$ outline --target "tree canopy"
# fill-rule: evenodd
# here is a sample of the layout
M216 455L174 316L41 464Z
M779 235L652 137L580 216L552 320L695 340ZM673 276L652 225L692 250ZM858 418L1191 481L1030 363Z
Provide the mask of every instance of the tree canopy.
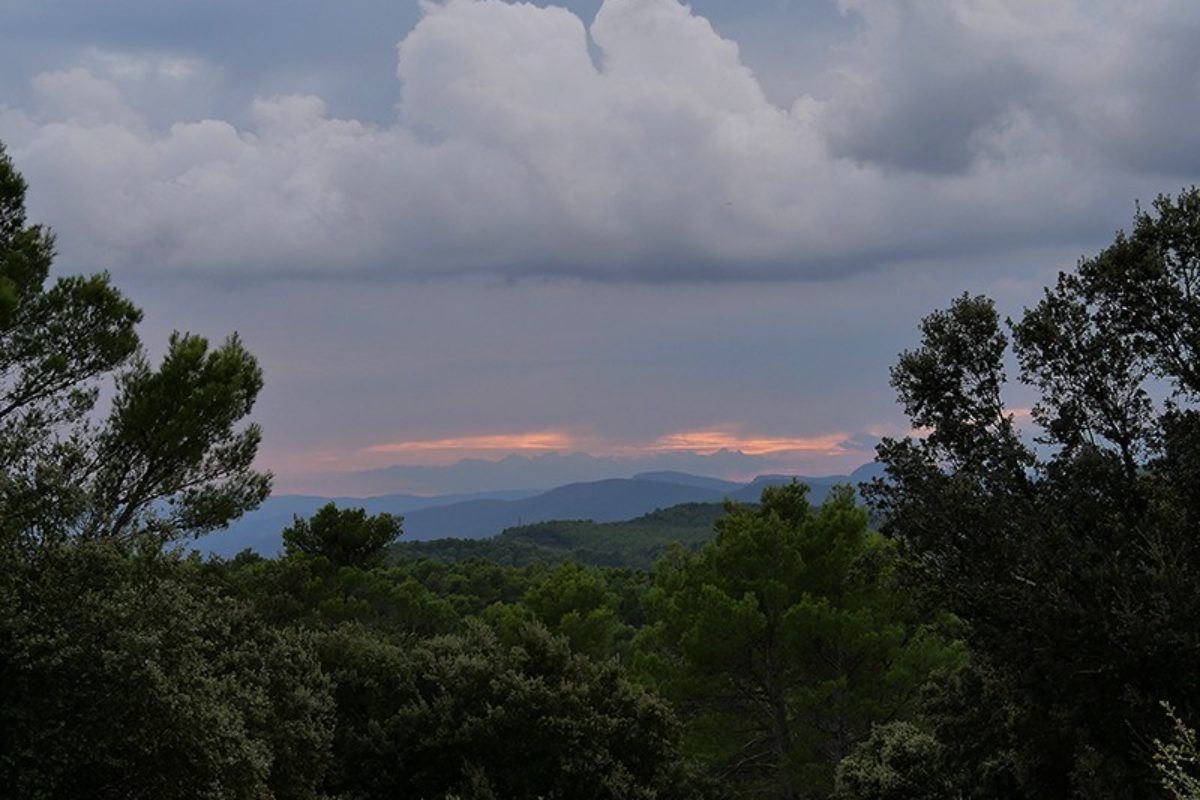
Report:
M299 800L315 797L325 771L333 728L333 699L310 642L304 634L267 624L252 608L209 585L176 556L152 552L132 555L115 541L103 540L40 550L37 559L0 557L0 783L16 798L260 798L269 796Z
M402 520L386 512L370 516L362 509L338 509L335 503L331 502L321 507L310 519L295 518L292 525L284 529L281 535L287 554L301 554L324 557L335 567L349 566L366 567L381 563L389 547L401 533Z
M201 336L174 334L157 368L145 356L135 329L142 313L118 292L106 274L61 277L48 284L55 243L47 229L27 222L25 207L26 184L0 146L0 536L4 544L35 548L71 539L129 538L148 535L175 539L218 529L267 497L271 478L251 468L261 435L256 425L240 426L262 386L261 370L235 335L214 349ZM112 377L115 391L108 414L100 419L96 413L101 381Z
M946 743L970 775L987 759L958 748L964 735L1003 744L1016 792L1028 797L1124 797L1144 795L1154 783L1148 748L1165 721L1159 703L1168 699L1186 719L1200 713L1200 597L1194 585L1200 569L1200 412L1200 296L1200 191L1193 189L1174 197L1160 196L1108 249L1061 276L1036 305L1006 327L988 298L964 296L923 322L921 347L902 354L891 379L914 426L929 430L927 437L885 441L878 451L889 475L869 488L869 496L885 520L884 530L908 557L910 586L963 620L979 687L1013 710L1000 732L992 710L972 701L941 716L944 732L957 731ZM1014 354L1020 381L1040 394L1031 414L1039 432L1033 442L1022 435L1003 399L1005 355ZM975 730L963 730L967 717L977 720Z
M894 547L868 529L866 511L857 506L848 486L834 492L820 509L809 506L803 484L765 488L759 507L729 504L714 541L695 556L681 551L659 566L656 589L650 600L655 624L643 633L643 664L666 695L690 710L690 740L697 753L717 765L719 772L756 796L785 798L824 797L830 793L837 763L871 733L872 725L904 715L915 703L917 690L934 669L954 667L961 655L928 620L922 620L893 588Z
M633 684L616 662L596 662L572 652L567 641L534 624L525 626L510 644L502 643L488 627L472 623L462 633L426 639L412 648L397 647L346 628L331 633L323 639L322 656L335 686L340 722L335 747L334 790L352 798L435 797L507 798L512 797L612 800L699 798L704 790L679 754L675 716L663 701Z

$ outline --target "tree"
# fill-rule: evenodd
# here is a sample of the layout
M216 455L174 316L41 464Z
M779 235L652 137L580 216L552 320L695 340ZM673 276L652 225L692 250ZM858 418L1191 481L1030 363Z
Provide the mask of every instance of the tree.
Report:
M1200 751L1197 747L1196 732L1181 720L1175 713L1169 704L1163 703L1174 729L1172 738L1166 742L1155 740L1154 763L1161 783L1173 800L1200 800L1200 776L1197 769L1200 764Z
M35 559L0 553L0 782L12 796L26 798L245 798L314 799L324 774L332 732L332 700L309 636L267 625L249 608L202 579L200 571L175 555L152 551L131 555L118 541L102 540L40 549Z
M526 626L512 644L504 644L485 626L473 623L463 634L435 637L403 648L350 626L326 634L321 648L323 663L334 681L339 720L329 790L338 796L360 800L397 797L554 798L577 800L641 800L703 797L702 785L694 780L679 753L676 723L666 703L632 684L614 661L598 664L571 651L566 641L537 625Z
M567 638L574 651L600 660L614 653L615 639L622 625L616 613L620 598L610 590L601 572L569 562L553 569L525 593L522 602L532 611L533 615L551 630Z
M338 509L335 503L330 502L319 509L309 521L295 516L293 524L284 530L282 535L286 553L325 557L335 567L351 566L368 567L381 563L388 548L400 535L402 519L387 513L382 513L368 517L364 509Z
M330 736L330 698L307 636L266 624L250 607L200 579L201 570L162 548L167 541L222 527L268 495L270 478L250 468L261 436L256 425L241 426L262 385L261 371L235 335L214 349L201 337L175 333L159 366L151 366L134 330L142 314L111 285L107 274L48 280L55 248L49 232L25 220L25 183L0 147L0 785L20 797L173 798L313 798L323 773ZM102 381L114 380L107 414L97 408Z
M41 226L27 224L24 201L27 186L0 145L0 542L25 548L46 546L69 539L129 538L147 534L170 538L203 533L220 527L262 501L269 492L269 477L250 468L261 435L256 425L236 429L253 404L263 380L256 362L235 336L211 351L203 337L174 334L161 365L155 370L142 353L135 328L142 314L112 286L107 274L63 277L46 286L54 254L54 238ZM103 421L95 413L101 379L113 375L117 383L111 410Z
M835 799L846 800L948 800L955 796L943 768L942 746L933 736L908 722L896 722L875 727L870 737L840 762L837 769Z
M892 585L893 546L867 529L867 517L847 487L835 491L819 510L809 506L804 485L795 484L765 489L760 507L729 504L714 541L695 556L682 551L659 563L657 586L649 601L655 623L642 634L642 667L664 693L684 709L692 752L716 766L717 772L755 795L779 798L824 797L832 792L835 766L870 732L873 724L905 715L915 703L916 691L932 670L956 665L961 655L935 628L918 617Z
M325 558L301 558L265 559L254 556L239 556L228 562L211 561L206 566L213 577L235 595L251 603L263 618L277 626L323 630L354 622L386 638L402 640L456 631L461 625L461 615L449 597L399 567L380 568L334 567Z
M1041 395L1032 412L1039 432L1036 446L1022 439L1002 399L1009 340L989 299L965 296L923 321L921 347L902 354L891 379L914 426L929 431L922 439L885 440L878 450L888 476L866 490L885 522L884 531L904 551L909 581L930 604L948 609L964 621L973 660L1005 709L1011 753L992 755L1011 762L1020 797L1129 797L1150 792L1149 744L1162 728L1159 699L1167 699L1188 717L1200 711L1200 598L1194 590L1200 563L1200 371L1200 296L1200 191L1192 189L1175 198L1159 197L1150 212L1138 211L1133 229L1096 257L1084 260L1010 326L1020 380ZM995 730L962 731L956 735L990 740ZM959 717L994 725L967 705ZM977 762L988 754L963 754Z

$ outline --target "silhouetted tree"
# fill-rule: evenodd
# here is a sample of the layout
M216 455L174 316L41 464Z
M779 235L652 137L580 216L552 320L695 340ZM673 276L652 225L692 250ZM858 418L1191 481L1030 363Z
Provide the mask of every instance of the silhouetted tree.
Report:
M974 753L943 743L973 764L1008 762L1019 788L1006 796L1115 798L1146 795L1154 783L1148 746L1163 725L1158 701L1166 698L1188 718L1200 712L1200 594L1194 590L1200 559L1200 334L1200 191L1192 189L1175 198L1161 197L1100 255L1083 261L1010 327L1021 381L1041 393L1032 415L1040 430L1037 446L1022 439L1001 396L1009 342L990 300L965 296L923 321L921 347L901 355L891 379L914 426L929 431L926 437L884 441L878 452L889 473L867 492L886 522L884 530L908 556L910 586L964 620L973 661L1003 715L970 700L937 716L953 740L1000 741L1004 752ZM1007 732L996 735L1001 717Z
M175 539L216 529L261 502L269 492L270 477L250 469L261 434L255 425L236 429L251 407L263 382L256 362L235 336L211 351L203 337L173 334L161 365L155 369L141 352L135 328L142 314L112 286L107 275L63 277L46 286L54 252L53 237L41 226L27 224L24 202L26 185L0 146L0 544L34 548L70 539L129 538L142 534ZM108 417L97 424L93 415L102 378L115 377L115 393Z
M400 536L402 519L386 513L368 516L364 509L338 509L335 503L331 502L321 507L308 521L295 516L293 524L283 531L283 541L286 553L325 557L335 567L352 566L365 568L382 562L388 547Z

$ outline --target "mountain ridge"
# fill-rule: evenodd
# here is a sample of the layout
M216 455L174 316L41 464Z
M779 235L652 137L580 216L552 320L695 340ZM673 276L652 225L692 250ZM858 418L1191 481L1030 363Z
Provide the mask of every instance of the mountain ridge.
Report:
M372 514L385 512L404 516L403 541L410 542L444 538L479 539L497 535L507 528L554 520L588 520L599 523L628 521L654 511L686 503L757 502L763 488L797 480L810 486L812 502L820 503L834 485L868 479L878 472L877 465L867 464L849 475L821 476L760 475L745 483L674 471L654 471L630 478L616 478L568 483L546 491L522 490L429 496L395 494L364 497L323 497L312 495L280 495L269 498L261 508L232 523L227 530L210 534L191 543L201 553L229 557L246 548L267 556L275 555L281 547L281 532L296 516L307 517L329 501L344 507L360 507Z

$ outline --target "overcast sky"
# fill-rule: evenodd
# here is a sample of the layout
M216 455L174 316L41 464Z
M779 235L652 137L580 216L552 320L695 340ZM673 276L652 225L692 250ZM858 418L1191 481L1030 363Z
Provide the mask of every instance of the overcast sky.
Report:
M870 459L869 436L905 430L886 380L897 351L914 343L919 318L963 291L991 293L1005 314L1017 314L1058 271L1105 246L1141 201L1195 183L1200 166L1200 8L1190 0L703 0L573 0L564 7L485 0L109 0L8 0L0 5L0 137L31 184L31 213L58 232L61 273L105 269L148 312L144 333L153 350L174 327L220 338L237 329L262 361L268 382L255 416L266 432L261 465L276 471L279 491L346 489L344 472L396 464L447 464L459 458L580 451L622 458L737 449L810 474L844 471Z

